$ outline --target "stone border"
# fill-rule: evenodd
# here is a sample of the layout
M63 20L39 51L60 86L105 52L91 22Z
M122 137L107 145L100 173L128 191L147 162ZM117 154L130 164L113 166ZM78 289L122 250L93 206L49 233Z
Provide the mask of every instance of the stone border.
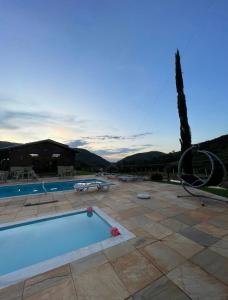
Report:
M118 227L121 235L115 237L111 237L107 239L102 241L73 251L36 264L32 265L4 275L0 276L0 289L9 286L18 282L34 276L51 270L74 261L103 250L121 243L135 237L135 235L113 219L104 212L98 207L94 206L93 208L96 213L106 222L110 225L114 227ZM79 210L68 211L64 213L52 214L47 215L44 217L33 218L18 222L5 223L0 225L0 229L11 226L26 224L31 222L38 221L42 220L43 221L53 217L63 217L69 214L82 212L86 211L86 208L78 209Z

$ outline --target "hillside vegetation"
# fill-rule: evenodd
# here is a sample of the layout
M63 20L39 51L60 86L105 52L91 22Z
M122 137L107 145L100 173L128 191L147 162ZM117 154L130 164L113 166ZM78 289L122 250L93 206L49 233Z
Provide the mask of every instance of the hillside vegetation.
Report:
M110 162L109 162L103 158L85 149L79 148L74 149L80 152L78 153L76 153L76 168L80 170L93 170L95 171L101 168L105 169L106 168L110 165Z
M152 152L148 152L132 155L127 157L117 162L117 165L121 171L134 171L134 169L142 169L147 168L146 169L150 168L159 169L163 169L166 165L176 166L180 157L180 152L172 152L167 154L160 152L154 151L150 151ZM218 156L222 160L228 170L228 135L224 135L217 138L207 141L203 142L199 144L200 149L210 151ZM194 160L194 165L199 165L208 159L204 156L198 157Z
M19 145L19 143L15 143L6 141L0 141L0 148L2 148L6 147Z

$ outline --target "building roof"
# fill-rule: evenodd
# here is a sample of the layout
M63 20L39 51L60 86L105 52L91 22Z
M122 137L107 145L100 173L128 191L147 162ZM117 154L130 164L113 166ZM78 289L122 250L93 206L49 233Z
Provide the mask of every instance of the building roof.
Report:
M12 145L5 147L0 148L0 151L12 150L15 149L22 148L27 146L34 145L45 142L51 143L63 148L67 148L65 149L76 152L75 149L72 148L65 144L57 142L53 140L49 139L43 139L45 140L41 140L33 142L32 142L21 144Z

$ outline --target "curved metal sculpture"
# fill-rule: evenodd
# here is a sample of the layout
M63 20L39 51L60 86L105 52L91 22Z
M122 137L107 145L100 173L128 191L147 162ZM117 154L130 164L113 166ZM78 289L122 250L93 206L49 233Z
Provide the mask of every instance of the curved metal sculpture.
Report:
M196 195L191 191L187 188L199 188L214 185L212 186L217 186L221 185L226 175L226 170L224 165L220 159L214 154L209 151L205 150L201 150L199 149L199 145L193 145L193 146L187 149L182 155L179 161L178 166L178 176L185 191L189 193L192 196L198 196L203 197L200 195ZM201 177L195 174L184 174L182 170L183 164L183 162L185 158L188 153L193 151L194 150L198 153L205 155L210 163L210 172L207 176Z

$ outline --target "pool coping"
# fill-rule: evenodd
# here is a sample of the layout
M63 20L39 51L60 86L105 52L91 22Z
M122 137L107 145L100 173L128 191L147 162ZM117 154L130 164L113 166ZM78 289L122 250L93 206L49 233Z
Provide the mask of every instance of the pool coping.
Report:
M64 254L39 263L37 263L10 273L0 276L0 289L4 288L23 280L30 278L34 276L51 270L61 266L80 259L103 250L119 244L135 237L135 235L99 208L97 206L93 206L94 211L106 222L113 227L117 227L120 231L121 235L115 237L111 237L100 242L95 243L90 245ZM0 225L0 229L11 226L19 225L30 222L37 221L46 220L53 217L65 216L72 213L78 213L86 211L86 208L82 208L80 209L67 211L63 213L51 214L46 215L42 217L32 218L17 222L4 223Z

